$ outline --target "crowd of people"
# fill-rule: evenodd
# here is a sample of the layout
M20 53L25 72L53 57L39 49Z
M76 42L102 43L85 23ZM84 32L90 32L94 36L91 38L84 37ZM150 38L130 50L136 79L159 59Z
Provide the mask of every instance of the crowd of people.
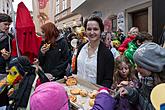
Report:
M63 86L55 81L63 78L67 79L69 77L79 77L85 80L102 86L98 91L98 95L96 97L95 102L91 110L154 110L154 107L151 102L150 95L153 88L159 84L165 82L165 49L157 44L153 42L153 36L146 32L139 32L138 27L133 27L129 30L128 35L124 35L123 30L119 29L115 32L117 33L105 31L103 22L101 18L97 16L91 16L85 20L83 26L75 27L74 30L70 28L67 30L62 30L57 28L54 23L50 22L46 23L41 26L41 33L42 41L38 52L38 56L32 64L26 55L17 57L11 55L12 49L12 40L14 37L9 32L9 27L12 21L11 17L6 14L0 13L0 77L5 74L6 76L0 79L0 110L17 110L21 109L40 110L71 110L68 95ZM112 97L110 92L109 94L109 88L116 95Z

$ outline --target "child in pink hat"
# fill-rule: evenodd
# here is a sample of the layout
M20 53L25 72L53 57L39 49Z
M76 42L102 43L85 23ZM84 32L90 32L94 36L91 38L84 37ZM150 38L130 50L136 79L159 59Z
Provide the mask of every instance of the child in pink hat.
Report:
M36 88L34 92L30 98L30 110L69 110L69 106L68 101L69 101L68 96L64 88L61 84L54 82L46 82L48 83L44 83L40 85Z

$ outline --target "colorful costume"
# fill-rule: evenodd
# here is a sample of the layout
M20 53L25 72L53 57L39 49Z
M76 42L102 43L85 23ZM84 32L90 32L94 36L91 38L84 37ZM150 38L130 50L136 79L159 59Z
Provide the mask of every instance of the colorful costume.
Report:
M49 81L47 77L41 72L43 71L38 71L38 72L36 75L35 69L30 63L30 61L25 57L19 57L11 60L9 64L9 74L7 76L7 84L12 85L14 88L14 92L10 97L11 102L12 100L12 104L10 104L9 108L15 109L20 108L26 108L28 107L28 103L29 97L37 84L36 85L38 77L39 78L41 82L41 83ZM18 84L20 85L15 85Z
M137 46L135 41L133 41L128 44L128 49L126 51L125 49L124 56L126 56L132 65L134 65L133 56L134 53L138 47L139 46Z
M41 43L38 39L36 35L35 28L32 18L29 11L26 6L25 6L23 2L20 2L18 5L16 20L16 27L18 44L21 55L28 56L31 62L31 64L34 60L34 58L37 58L39 50L40 43ZM14 56L16 56L15 54ZM13 43L14 45L14 42Z

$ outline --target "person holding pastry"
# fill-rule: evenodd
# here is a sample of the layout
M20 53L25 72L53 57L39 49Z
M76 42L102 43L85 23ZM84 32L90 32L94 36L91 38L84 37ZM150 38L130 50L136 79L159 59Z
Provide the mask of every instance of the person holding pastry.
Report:
M69 52L68 45L66 39L62 36L60 36L59 31L56 26L51 22L47 22L49 23L44 24L41 26L43 41L42 41L38 59L39 59L39 64L42 68L45 73L47 73L51 74L54 78L54 80L57 80L62 78L66 75L66 71L65 71L68 65L69 59Z
M139 79L140 86L137 88L126 87L122 87L120 90L120 94L122 97L126 97L129 101L130 102L139 106L141 110L156 110L151 102L151 98L150 96L151 92L156 85L160 84L165 82L165 49L163 48L159 45L153 42L147 42L143 44L134 52L133 59L137 66L136 65L136 70L138 71L141 76L140 81ZM163 92L162 90L161 92Z
M122 108L127 108L127 110L133 110L131 109L137 110L136 107L136 105L134 105L130 103L129 103L127 99L123 97L120 97L119 90L120 92L120 88L125 87L130 87L134 88L138 86L137 79L135 75L135 71L136 72L134 68L129 61L128 58L123 55L121 56L116 60L115 65L114 80L113 80L114 82L111 88L114 92L114 95L113 93L115 100L116 98L117 103L116 110L125 110Z
M0 74L7 74L6 71L7 64L9 63L11 56L12 44L11 46L13 36L9 33L9 27L12 22L12 18L8 15L4 13L0 13Z

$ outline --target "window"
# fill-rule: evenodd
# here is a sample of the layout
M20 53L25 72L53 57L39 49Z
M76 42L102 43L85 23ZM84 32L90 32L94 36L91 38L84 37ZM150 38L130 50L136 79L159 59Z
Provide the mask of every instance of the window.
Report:
M59 0L56 0L56 13L57 15L60 11L59 10L60 7L59 6Z
M60 18L58 14L56 17L55 15L55 22L58 22L59 18Z
M9 3L8 1L6 5L7 7L6 11L8 15L9 14L11 13L9 13L10 7L9 8Z
M62 10L68 9L67 8L67 0L62 0L62 8L63 6Z
M67 15L67 11L65 11L62 13L62 17L65 17Z

